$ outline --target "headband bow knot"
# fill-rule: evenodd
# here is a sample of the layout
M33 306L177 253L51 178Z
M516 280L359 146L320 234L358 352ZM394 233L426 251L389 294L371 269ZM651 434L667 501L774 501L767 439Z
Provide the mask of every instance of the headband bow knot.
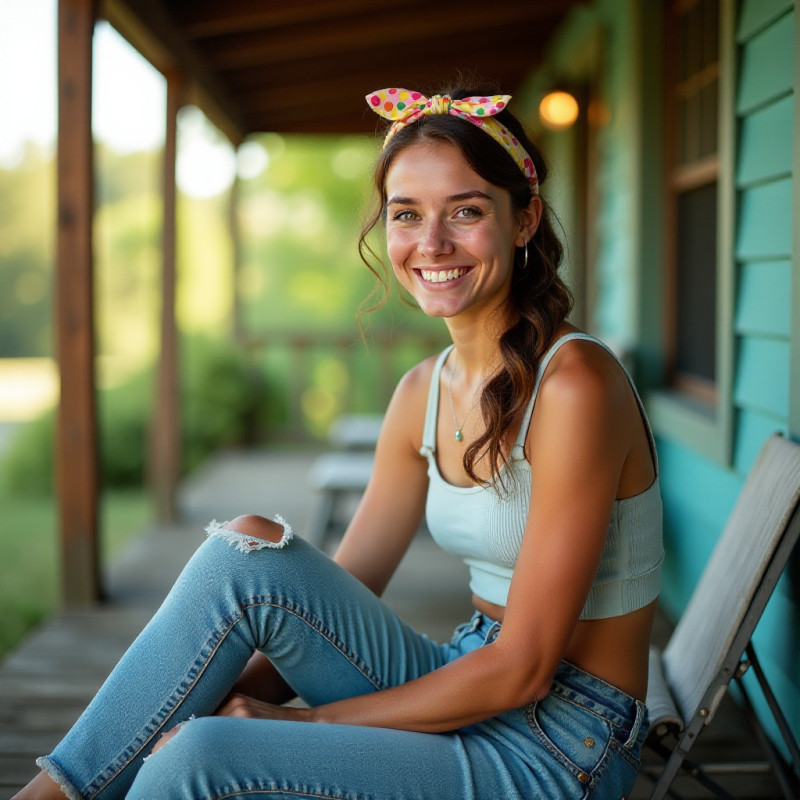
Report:
M408 125L417 122L425 116L435 114L447 114L461 118L479 127L487 133L510 154L530 183L532 192L538 195L538 180L532 159L513 134L493 117L505 108L511 99L510 95L475 96L454 100L448 96L435 95L429 99L419 92L398 88L388 88L366 95L367 103L377 114L393 122L383 143L384 148L394 135Z

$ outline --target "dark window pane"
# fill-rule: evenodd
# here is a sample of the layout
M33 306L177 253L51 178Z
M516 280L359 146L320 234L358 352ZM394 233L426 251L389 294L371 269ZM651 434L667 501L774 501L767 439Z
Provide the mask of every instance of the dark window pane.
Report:
M689 36L689 22L688 17L684 15L678 19L678 57L677 82L684 82L690 75ZM667 47L671 46L667 41Z
M676 371L682 373L714 381L715 377L716 275L717 250L716 246L717 184L713 183L678 195L677 272Z
M702 90L701 96L702 120L701 129L700 158L712 155L717 152L718 116L718 80L714 80Z
M688 29L687 34L688 41L687 44L688 60L687 65L687 77L691 76L699 72L702 67L703 46L702 33L702 21L703 13L702 4L698 3L691 8L686 16Z
M718 30L719 21L718 18L718 0L704 0L704 31L703 35L704 43L704 48L703 67L708 66L717 62L718 58L719 35Z

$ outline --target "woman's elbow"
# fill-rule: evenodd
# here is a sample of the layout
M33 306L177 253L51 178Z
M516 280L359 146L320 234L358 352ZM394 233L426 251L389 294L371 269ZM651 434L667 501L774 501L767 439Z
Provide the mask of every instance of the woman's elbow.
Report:
M498 672L497 687L500 691L500 700L506 711L530 704L542 699L549 693L552 683L553 670L547 669L542 665L532 664L526 661L499 659L502 665Z
M510 681L508 703L509 701L509 708L517 708L528 705L542 699L549 693L552 683L551 679L544 680L538 677L523 678L516 681Z

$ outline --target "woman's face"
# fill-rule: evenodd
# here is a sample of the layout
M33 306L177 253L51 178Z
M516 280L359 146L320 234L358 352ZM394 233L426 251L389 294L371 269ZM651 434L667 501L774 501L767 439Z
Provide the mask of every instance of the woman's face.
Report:
M473 171L458 148L451 144L426 142L407 147L396 156L386 175L386 229L388 253L396 277L429 316L449 318L468 312L473 314L490 313L504 302L510 291L515 247L524 245L535 231L539 216L538 197L524 213L514 210L509 192L488 182Z

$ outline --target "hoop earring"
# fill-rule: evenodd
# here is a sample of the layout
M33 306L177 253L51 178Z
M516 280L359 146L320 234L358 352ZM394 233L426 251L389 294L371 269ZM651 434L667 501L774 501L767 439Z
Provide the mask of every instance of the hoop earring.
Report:
M524 255L523 262L521 268L523 270L527 269L528 263L528 241L526 241L524 247Z

